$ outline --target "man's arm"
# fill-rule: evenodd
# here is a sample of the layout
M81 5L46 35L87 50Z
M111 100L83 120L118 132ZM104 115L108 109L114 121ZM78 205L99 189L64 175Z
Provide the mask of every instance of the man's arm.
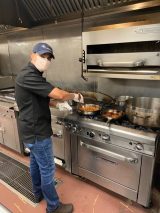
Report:
M61 100L74 100L75 99L75 95L78 95L74 93L70 93L65 91L58 88L55 88L47 95L51 98Z

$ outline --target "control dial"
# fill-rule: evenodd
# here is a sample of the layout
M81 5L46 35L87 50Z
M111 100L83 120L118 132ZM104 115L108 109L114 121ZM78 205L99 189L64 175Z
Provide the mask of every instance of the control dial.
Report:
M75 133L77 130L77 126L73 126L72 128L72 132Z
M65 125L64 125L66 129L71 129L72 125L71 123L65 123Z
M135 147L136 149L140 151L144 149L143 145L141 143L137 143Z
M106 134L101 136L102 140L107 141L111 140L110 139L110 136Z
M89 134L90 138L94 138L95 137L95 133L92 131L93 132L89 132Z

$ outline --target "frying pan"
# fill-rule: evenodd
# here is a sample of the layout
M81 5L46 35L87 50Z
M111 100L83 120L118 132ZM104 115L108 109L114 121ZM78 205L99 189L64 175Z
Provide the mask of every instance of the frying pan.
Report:
M101 107L100 105L96 104L79 104L77 107L77 112L81 114L82 115L95 115L99 113L100 113Z
M106 119L107 119L107 120L106 124L109 125L111 120L116 120L121 118L124 114L124 112L120 110L114 109L106 109L108 110L104 110L102 114L102 117Z

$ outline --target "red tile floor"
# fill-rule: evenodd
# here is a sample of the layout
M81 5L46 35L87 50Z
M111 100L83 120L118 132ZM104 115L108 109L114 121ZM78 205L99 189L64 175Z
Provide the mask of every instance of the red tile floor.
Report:
M127 199L109 191L102 188L88 181L83 181L58 167L56 173L56 177L62 180L62 183L58 185L57 190L60 198L62 202L66 203L71 202L74 204L74 213L160 213L160 207L159 209L160 201L160 197L158 192L154 192L154 197L155 203L151 209L146 209L139 205ZM29 203L28 200L23 197L18 195L10 189L0 182L0 203L4 206L8 208L12 213L45 213L46 204L44 200L39 203L38 205L34 206ZM0 147L0 151L17 160L27 165L29 164L29 157L22 156L1 146Z

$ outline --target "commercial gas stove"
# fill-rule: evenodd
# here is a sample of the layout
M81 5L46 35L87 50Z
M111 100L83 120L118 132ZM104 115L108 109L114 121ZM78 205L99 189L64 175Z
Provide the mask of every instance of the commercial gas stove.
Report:
M66 130L70 135L69 143L71 148L71 173L84 177L106 188L137 202L146 207L150 206L151 193L153 174L159 139L160 128L153 129L135 125L129 122L125 116L121 120L117 120L109 124L99 116L81 116L75 112L74 112L64 118L64 125Z

